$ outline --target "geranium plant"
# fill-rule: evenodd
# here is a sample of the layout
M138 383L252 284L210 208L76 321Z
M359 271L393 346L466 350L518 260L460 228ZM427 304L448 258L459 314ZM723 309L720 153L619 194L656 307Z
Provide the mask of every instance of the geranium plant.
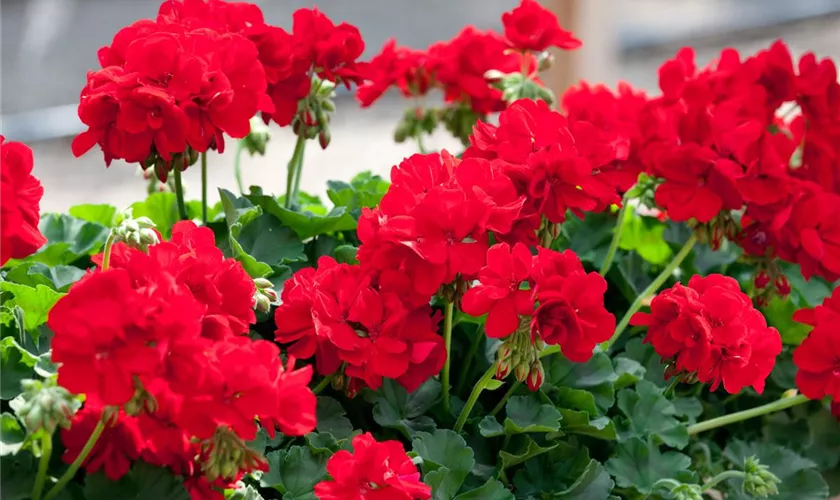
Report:
M333 22L316 8L296 11L291 32L266 23L257 5L221 0L166 0L155 18L120 28L81 92L78 115L87 128L71 144L74 155L101 150L106 166L116 159L140 164L149 178L149 198L126 207L79 205L62 214L39 214L42 190L27 145L0 141L2 160L2 482L3 499L295 499L346 500L672 499L731 498L827 499L840 485L840 299L833 290L840 273L840 94L835 64L806 53L796 64L782 41L747 58L728 48L710 65L699 69L689 48L659 68L660 96L582 83L556 99L538 77L552 62L547 49L573 50L582 44L534 0L526 0L502 17L504 34L467 27L453 39L416 51L389 41L371 61L359 61L365 45L357 28ZM393 88L411 101L394 138L415 141L421 151L393 167L389 181L368 173L327 183L329 203L299 189L308 141L328 147L336 86L350 88L365 108ZM214 155L234 145L237 176L243 156L264 153L271 121L297 136L284 185L219 190L220 203L209 204L206 174ZM464 151L425 151L424 138L441 125L464 142ZM185 200L181 172L201 168L201 200ZM435 106L423 98L442 92Z

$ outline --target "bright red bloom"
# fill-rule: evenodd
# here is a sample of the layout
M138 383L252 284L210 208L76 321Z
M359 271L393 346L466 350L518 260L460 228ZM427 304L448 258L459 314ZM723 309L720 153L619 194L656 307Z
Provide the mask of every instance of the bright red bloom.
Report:
M609 339L615 331L615 317L604 308L604 297L607 287L606 281L597 273L585 273L578 257L570 250L561 253L541 248L534 260L533 282L539 304L532 321L532 337L539 337L547 344L560 345L563 353L569 359L576 362L584 362L590 359L596 345Z
M0 193L0 265L4 265L10 258L21 259L32 254L45 244L46 240L38 228L40 217L40 201L43 195L43 188L39 180L32 175L33 157L31 149L20 142L5 142L5 138L0 134L0 164L2 193Z
M534 297L532 291L521 288L522 283L527 281L531 275L532 256L529 249L519 242L512 249L506 242L491 246L487 253L487 264L479 272L479 284L473 287L464 294L461 306L463 311L474 316L488 315L486 322L486 334L492 338L502 338L514 332L519 325L520 315L532 315L534 310Z
M822 304L812 309L800 309L793 316L794 320L814 327L806 339L795 349L793 359L798 369L796 376L796 384L802 394L811 399L821 399L827 396L831 397L835 406L840 400L840 343L838 337L840 322L840 288L835 288L831 296L825 299Z
M198 336L203 308L198 304L189 292L177 284L171 275L156 269L143 269L144 283L137 283L128 269L111 269L101 272L94 272L72 286L69 293L58 301L49 314L48 325L55 334L52 343L52 360L60 365L58 369L59 384L74 393L94 394L106 405L120 405L132 399L136 388L135 378L147 383L164 369L165 364L177 360L188 364L179 366L193 376L201 373L203 367L169 353L169 347L177 343L188 347L184 350L189 352Z
M840 195L823 191L816 185L802 192L787 210L774 221L774 225L781 228L776 240L776 250L781 258L799 264L803 275L806 279L816 274L830 281L840 279L840 217L837 216L840 205Z
M307 59L312 62L313 67L320 77L333 81L341 81L349 88L351 82L357 83L361 81L356 61L363 51L365 46L358 29L354 26L347 23L334 24L329 18L316 8L310 9L299 9L293 14L294 24L293 33Z
M341 450L334 454L327 463L327 470L333 480L322 481L315 486L315 495L321 500L423 500L431 498L431 488L421 482L419 472L399 441L390 441L376 442L369 432L352 438L353 452Z
M120 412L113 421L107 423L100 437L83 463L84 470L90 475L102 469L109 479L116 481L129 472L133 461L138 459L144 444L136 419ZM103 404L89 395L83 408L74 416L70 428L61 430L61 439L65 449L62 460L69 465L77 458L102 417Z
M512 47L523 51L527 50L539 52L543 51L550 47L557 47L562 49L571 50L578 48L583 44L569 32L562 29L555 14L541 6L536 0L522 0L521 4L513 10L502 15L505 35Z
M675 358L676 362L673 373L695 373L701 382L710 383L713 391L722 383L727 392L734 394L750 385L759 393L763 392L765 381L775 364L775 358L782 351L781 338L775 328L768 327L762 314L754 308L748 296L740 291L737 281L730 277L714 274L707 277L693 276L686 288L679 283L657 295L651 302L651 313L636 313L631 319L631 325L648 326L645 342L651 343L658 354L666 359Z
M385 93L391 86L396 86L405 97L424 95L428 90L432 81L431 73L426 69L426 56L425 52L397 46L396 40L390 39L383 46L379 54L362 66L361 72L366 82L358 87L356 96L363 108L369 106Z

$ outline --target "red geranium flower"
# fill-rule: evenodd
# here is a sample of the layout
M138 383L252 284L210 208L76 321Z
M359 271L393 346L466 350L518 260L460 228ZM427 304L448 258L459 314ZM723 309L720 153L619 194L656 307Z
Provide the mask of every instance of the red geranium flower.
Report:
M420 481L420 474L411 459L406 454L402 444L397 441L376 442L369 432L352 438L353 452L341 450L334 454L327 463L327 471L333 479L319 482L315 487L315 494L321 500L422 500L431 498L431 488Z
M366 82L358 87L356 96L362 107L368 107L380 97L392 86L396 86L405 97L420 96L426 94L431 84L432 78L431 74L426 68L426 56L425 52L397 46L395 39L390 39L383 46L379 54L362 66L361 73Z
M629 324L647 326L648 332L644 342L651 343L658 354L666 359L675 358L676 362L671 374L683 372L696 374L701 382L710 383L713 391L722 383L727 392L733 394L750 385L759 393L763 392L765 380L775 364L775 358L781 351L781 339L775 328L768 327L762 314L753 307L750 299L740 289L736 280L725 276L714 274L707 277L693 276L686 288L679 283L657 295L651 302L651 313L635 313Z
M835 405L840 402L840 372L837 368L840 364L840 342L838 342L838 329L840 325L840 288L836 288L830 296L814 309L800 309L793 316L794 320L814 327L807 337L795 350L793 359L798 369L796 376L796 385L805 396L811 399L821 399L827 396L831 397Z
M522 0L521 4L513 10L502 15L502 20L504 27L505 35L512 47L523 51L527 50L539 52L543 51L550 47L557 47L563 49L570 50L578 48L583 44L569 32L562 29L555 14L541 6L536 0Z
M31 175L33 167L33 156L30 147L18 142L5 142L5 138L0 134L0 164L2 193L0 193L0 265L5 264L10 258L21 259L32 254L45 244L46 240L38 228L40 217L40 201L43 195L43 188L38 179Z
M519 242L512 249L506 242L492 246L487 252L487 264L479 272L479 284L468 290L462 299L462 311L474 316L488 315L486 322L486 334L492 338L502 338L514 332L519 325L519 315L532 315L534 310L534 295L532 291L521 288L521 284L529 279L531 275L532 256L529 249Z

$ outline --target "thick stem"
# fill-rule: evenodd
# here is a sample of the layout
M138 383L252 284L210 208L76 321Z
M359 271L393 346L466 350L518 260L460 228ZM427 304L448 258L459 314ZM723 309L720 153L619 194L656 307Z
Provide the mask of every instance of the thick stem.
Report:
M419 153L422 154L426 154L427 152L422 135L422 131L417 134L416 139Z
M293 155L288 164L287 171L286 196L285 203L285 208L290 209L296 200L297 192L299 185L300 170L302 170L302 160L306 139L304 135L299 135L294 149ZM296 181L296 175L298 178Z
M493 409L490 414L493 416L497 415L504 407L509 399L522 384L522 382L516 381L508 390L503 396L502 398Z
M486 386L492 379L495 373L495 365L488 367L488 369L474 387L463 408L459 416L453 429L456 432L460 432L463 428L480 395Z
M179 215L180 220L187 220L188 218L185 204L184 199L184 194L181 173L180 169L176 166L173 169L173 173L175 181L175 191L177 204Z
M109 235L107 239L105 244L102 262L100 268L101 271L105 271L109 268L113 245L115 244L117 238L113 230Z
M207 181L207 153L203 152L201 155L201 173L202 195L202 222L205 226L208 221Z
M334 377L334 374L324 377L316 386L316 387L312 389L313 394L317 395L325 389L332 381Z
M40 442L40 446L41 456L39 462L36 479L32 493L32 500L40 500L44 487L47 475L47 472L52 450L52 436L48 433L42 430Z
M443 401L443 405L444 409L447 414L451 413L450 389L449 383L450 379L451 347L451 340L454 311L454 302L448 301L445 306L444 333L444 338L446 354L446 358L441 377Z
M702 486L701 490L704 492L708 491L720 483L726 480L733 478L742 478L746 475L743 471L733 470L729 470L720 473L712 478Z
M77 457L66 471L59 479L55 485L45 496L43 500L50 500L56 497L60 491L64 488L69 481L73 479L76 473L88 456L91 451L94 447L105 428L105 424L101 418L93 431L90 437Z
M481 340L485 337L482 325L477 330L468 352L464 365L460 371L459 378L455 388L458 393L462 391L472 364L474 358L481 343Z
M241 195L245 194L241 171L241 162L242 154L244 150L244 142L241 140L237 142L237 147L235 152L234 161L234 174L238 189Z
M808 402L810 400L803 395L788 397L784 397L776 401L754 408L726 415L701 422L688 427L688 435L694 435L703 432L721 427L734 423L783 410Z
M629 197L625 195L624 199L622 201L622 206L618 213L618 218L608 251L600 270L600 275L605 277L609 270L615 257L620 241L625 221L625 213L629 203Z
M692 250L697 241L696 233L692 235L672 260L655 279L651 282L649 286L638 295L620 321L613 336L607 341L601 345L604 351L608 351L615 343L628 325L631 318L641 307L644 300L650 296L656 293L659 289L670 277Z

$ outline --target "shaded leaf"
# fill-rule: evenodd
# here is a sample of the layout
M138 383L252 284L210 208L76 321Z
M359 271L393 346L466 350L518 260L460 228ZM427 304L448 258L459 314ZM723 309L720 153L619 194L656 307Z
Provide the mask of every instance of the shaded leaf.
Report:
M4 412L0 417L0 456L17 453L26 438L26 433L20 423L14 415L10 413Z
M665 444L680 449L686 446L689 438L686 425L677 420L676 416L677 410L671 402L664 397L660 389L650 382L646 381L641 381L635 385L635 390L624 389L618 393L618 407L625 417L619 421L619 436L623 440L633 437L644 438L648 436L654 436L662 440Z
M306 499L315 500L313 489L316 484L327 477L326 466L329 455L314 455L307 447L294 446L286 450L277 450L265 455L269 465L269 470L260 477L260 486L272 488L283 494L283 498Z
M527 461L514 477L514 485L519 499L528 500L536 500L544 498L573 500L599 500L607 498L614 485L613 481L600 463L590 458L587 448L578 448L562 441L554 450Z
M605 416L592 419L588 413L584 411L578 411L562 408L559 410L563 417L562 433L567 434L575 434L587 436L598 439L611 441L616 439L617 435L614 423L611 419ZM553 437L549 434L549 438Z
M70 264L82 257L91 255L101 250L108 236L110 229L100 224L81 220L66 214L46 214L40 219L39 228L41 232L49 242L36 253L25 260L32 262L41 262L49 266L64 264Z
M433 432L436 427L435 422L424 414L440 399L441 389L440 383L434 379L430 379L418 388L415 392L410 394L394 380L384 379L382 387L377 391L366 390L364 394L366 399L374 404L373 417L376 422L384 427L394 428L399 430L408 437L413 437L418 431Z
M723 455L735 468L742 470L746 457L755 456L761 464L768 466L770 471L780 479L779 494L772 498L780 500L825 500L829 495L828 486L816 468L816 463L803 457L791 450L773 443L761 442L746 442L738 440L734 440L727 445ZM732 479L726 482L730 485L730 494L727 498L746 500L751 497L742 492L743 479Z
M322 433L326 432L338 439L342 439L349 438L353 432L353 425L346 416L346 412L338 401L329 397L321 396L318 397L316 410L317 418L316 430Z
M514 496L512 492L507 489L500 481L491 478L479 488L467 491L458 495L454 500L513 500Z
M682 453L671 451L663 453L651 442L634 437L619 443L615 456L607 461L605 465L606 469L615 479L618 486L624 488L633 488L642 494L650 494L655 483L661 479L670 478L683 482L690 482L683 479L691 463L691 459Z
M111 481L102 471L85 476L84 496L86 500L112 500L116 498L128 500L148 500L153 499L190 500L190 495L185 488L181 479L173 475L171 471L165 468L157 467L138 461L134 465L129 473L117 481Z
M334 232L355 230L357 223L344 207L335 207L324 215L315 214L311 212L298 212L282 207L274 197L252 193L246 197L256 205L260 206L266 212L271 214L281 221L283 225L292 229L302 241L315 236Z
M482 420L479 426L481 434L486 437L534 432L545 433L559 430L562 416L556 408L547 404L542 404L534 395L516 396L511 397L505 407L506 415L503 426L499 424L494 416L488 415Z
M0 365L0 399L7 400L13 399L21 393L21 380L29 378L34 378L34 368L39 360L19 345L13 337L4 337L0 342L0 359L2 362Z
M559 445L556 443L547 447L543 447L536 443L533 439L526 435L519 435L511 439L510 449L515 451L500 451L499 455L501 462L501 468L506 469L522 463L534 457L550 451Z
M587 363L575 363L570 361L562 355L554 355L544 359L545 379L543 389L553 398L552 391L557 391L562 387L585 390L593 395L598 410L603 413L615 403L615 394L613 384L618 378L614 370L610 358L602 352L596 352Z

